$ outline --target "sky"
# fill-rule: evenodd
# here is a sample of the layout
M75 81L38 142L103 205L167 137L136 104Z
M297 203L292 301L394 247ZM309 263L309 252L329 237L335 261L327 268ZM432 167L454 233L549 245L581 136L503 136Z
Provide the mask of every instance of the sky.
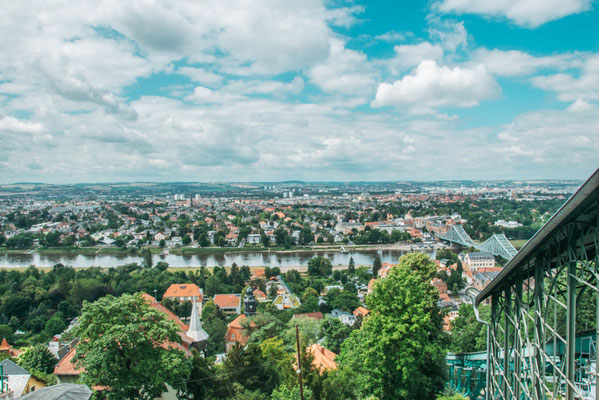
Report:
M500 179L586 179L599 165L599 2L591 0L433 0L429 1L253 0L153 0L45 1L22 0L3 3L0 14L0 183L31 182L62 183L134 181L304 181Z

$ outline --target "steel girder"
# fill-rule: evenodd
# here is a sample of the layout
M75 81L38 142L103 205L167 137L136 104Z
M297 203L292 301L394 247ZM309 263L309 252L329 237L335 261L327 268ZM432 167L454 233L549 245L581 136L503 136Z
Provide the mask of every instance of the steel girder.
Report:
M467 247L473 247L479 250L489 252L496 256L500 256L507 260L511 260L517 253L517 251L504 234L495 234L482 244L475 243L465 231L461 225L453 225L445 234L438 237L439 239L458 244Z
M599 214L596 206L589 210L593 215L586 215L585 219L567 223L554 233L545 244L529 258L526 264L509 275L491 293L491 311L489 350L489 389L487 399L500 400L543 399L599 399L596 386L598 382L596 340L599 327ZM585 338L589 344L582 344L580 331L593 329Z

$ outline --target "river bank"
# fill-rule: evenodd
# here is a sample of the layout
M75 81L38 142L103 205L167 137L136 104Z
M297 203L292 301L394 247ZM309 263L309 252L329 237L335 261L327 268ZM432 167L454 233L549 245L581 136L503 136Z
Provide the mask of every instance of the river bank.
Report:
M171 267L181 268L186 267L199 267L230 266L235 263L240 266L263 267L295 268L305 266L311 258L318 256L324 256L330 259L333 265L347 265L352 257L356 265L372 265L375 258L379 257L382 262L396 263L402 254L412 251L423 251L432 254L436 253L436 249L397 244L392 246L362 247L348 247L344 253L337 249L318 248L311 250L274 250L249 251L189 252L171 252L152 255L153 263L165 262ZM143 263L143 257L137 252L122 251L117 253L99 252L86 252L82 253L70 252L28 251L30 252L8 252L0 253L0 268L7 268L26 267L33 265L40 267L51 267L58 263L80 268L95 266L108 268L130 263Z

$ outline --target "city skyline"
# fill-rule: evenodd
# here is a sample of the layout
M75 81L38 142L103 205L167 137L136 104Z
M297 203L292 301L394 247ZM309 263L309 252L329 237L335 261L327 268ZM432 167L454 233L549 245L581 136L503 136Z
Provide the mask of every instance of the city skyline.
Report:
M319 1L286 2L254 1L250 6L234 2L117 2L106 0L96 5L17 2L1 8L0 89L0 183L41 182L54 184L100 182L276 182L299 179L306 182L584 179L596 169L599 146L599 44L594 30L599 17L596 0L493 2L482 4L469 0L441 0L412 3Z

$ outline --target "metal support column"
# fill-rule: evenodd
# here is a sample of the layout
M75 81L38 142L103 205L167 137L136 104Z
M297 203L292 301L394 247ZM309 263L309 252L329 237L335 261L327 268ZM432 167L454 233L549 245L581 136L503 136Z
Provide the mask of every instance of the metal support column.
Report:
M575 388L573 387L575 380L575 366L576 322L576 275L577 265L576 261L569 261L567 267L568 274L567 279L567 312L566 323L567 327L566 334L566 400L575 400Z
M508 400L511 398L510 394L511 389L510 368L510 325L509 316L513 314L511 314L511 288L508 284L504 289L505 304L504 305L504 355L504 364L503 369L504 381L503 385L504 389L504 400Z
M535 361L533 376L533 387L534 393L533 398L536 400L545 400L543 382L545 378L545 362L543 358L544 352L545 341L543 325L544 301L544 264L536 259L534 275L535 287L534 296L535 318L534 347Z

